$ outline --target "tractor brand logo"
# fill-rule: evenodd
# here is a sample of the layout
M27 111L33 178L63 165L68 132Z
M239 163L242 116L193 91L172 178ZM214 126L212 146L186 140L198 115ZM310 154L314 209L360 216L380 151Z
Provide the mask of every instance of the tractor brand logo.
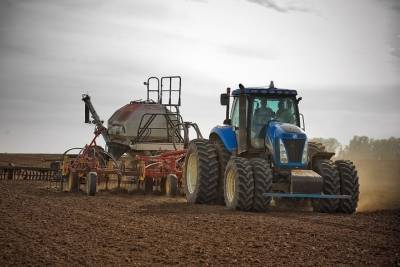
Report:
M297 134L293 134L293 138L296 139L298 138L298 135Z

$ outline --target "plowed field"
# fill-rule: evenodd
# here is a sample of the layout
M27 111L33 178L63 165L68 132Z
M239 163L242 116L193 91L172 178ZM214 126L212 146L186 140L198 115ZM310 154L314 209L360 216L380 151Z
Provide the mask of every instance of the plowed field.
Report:
M174 264L188 265L328 265L347 264L400 265L400 210L358 213L354 215L326 214L290 210L261 213L249 213L228 211L222 206L188 205L184 198L170 198L158 196L145 196L137 194L101 192L94 197L89 197L81 193L74 194L57 191L44 182L11 181L1 180L0 185L0 266L19 265L166 265Z

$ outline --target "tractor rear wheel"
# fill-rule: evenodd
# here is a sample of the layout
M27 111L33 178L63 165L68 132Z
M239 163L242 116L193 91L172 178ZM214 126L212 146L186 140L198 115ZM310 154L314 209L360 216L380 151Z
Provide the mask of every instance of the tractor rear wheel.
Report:
M184 190L186 195L187 201L191 203L208 204L215 203L217 197L218 175L218 166L217 155L214 146L207 143L207 140L203 139L195 139L190 142L185 158L183 173Z
M322 193L329 195L336 195L340 194L340 179L339 174L335 165L331 160L318 160L316 163L315 170L318 174L322 176L323 180L323 186ZM317 211L327 213L333 213L338 209L339 201L338 199L321 199L313 202L314 211Z
M252 168L254 183L254 191L253 206L253 210L260 212L266 211L268 208L271 201L271 197L264 197L263 194L267 192L271 192L272 188L272 171L266 159L260 158L254 158L250 160L250 164Z
M345 195L349 195L352 197L349 199L340 199L339 204L338 212L346 213L350 214L355 212L357 207L359 196L359 179L356 168L352 162L347 160L336 160L335 164L339 172L340 180L340 190L341 194Z
M95 172L90 172L87 174L86 181L86 192L88 196L94 196L96 192L97 188L97 173Z
M324 152L326 151L325 147L322 143L310 141L308 143L308 162L309 168L311 168L313 163L313 160L312 160L315 154L319 152Z
M308 143L308 151L310 155L311 153L311 155L316 153L317 152L322 152L326 151L325 147L322 143L310 141Z
M178 180L177 176L173 174L169 174L166 179L165 182L165 192L166 196L172 197L177 195L178 188L177 183L178 185Z
M254 182L252 169L250 164L248 160L244 158L238 157L231 157L226 167L224 179L224 195L226 207L233 210L235 209L245 211L249 211L253 208L254 188Z
M219 174L217 192L217 204L225 205L224 204L224 175L226 166L231 156L231 154L225 147L222 141L218 138L209 141L214 145L217 154L219 166Z

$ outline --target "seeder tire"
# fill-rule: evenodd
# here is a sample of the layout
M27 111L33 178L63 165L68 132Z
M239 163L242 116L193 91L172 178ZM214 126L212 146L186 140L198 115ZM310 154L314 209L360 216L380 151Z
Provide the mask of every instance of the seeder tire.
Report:
M70 172L68 178L68 191L74 193L79 192L79 185L80 185L79 181L79 177L77 173L75 172Z
M271 197L264 197L263 194L269 192L271 192L272 188L272 171L270 167L268 162L264 159L260 158L254 158L249 161L253 171L254 187L253 210L255 211L262 212L268 210L271 201Z
M236 157L231 157L226 167L224 178L224 193L225 203L227 208L233 210L249 211L253 209L254 193L254 182L252 169L250 164L248 160L244 158Z
M185 158L183 173L184 190L188 203L209 204L215 203L217 197L218 175L218 166L217 155L215 149L212 145L207 143L207 140L203 139L195 139L190 142Z
M178 189L178 180L177 176L173 174L169 174L166 178L165 185L165 192L166 196L173 197L177 195Z
M87 174L86 183L86 192L88 196L93 196L96 194L97 188L97 173L95 172L90 172Z
M339 173L334 163L330 160L317 160L315 168L317 173L323 177L323 188L322 193L332 195L340 195L340 180ZM314 211L326 213L331 213L335 212L338 208L339 204L339 199L320 199L322 200L317 200L313 202Z
M152 194L153 192L154 181L152 177L145 177L144 182L144 193L147 194Z
M339 202L338 212L350 214L355 212L358 204L359 194L359 179L356 168L352 162L347 160L339 160L334 162L339 172L340 180L340 190L341 194L345 195L349 195L352 197L349 199L341 199Z

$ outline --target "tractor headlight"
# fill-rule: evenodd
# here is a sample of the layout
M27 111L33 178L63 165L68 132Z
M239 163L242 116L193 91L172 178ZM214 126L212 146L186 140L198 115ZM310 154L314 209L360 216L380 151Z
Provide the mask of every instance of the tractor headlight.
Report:
M306 140L304 144L304 147L302 157L302 163L305 164L307 163L308 159L308 141Z
M280 162L283 163L288 163L288 159L285 146L284 145L281 139L279 139L280 149L279 147L280 153Z

